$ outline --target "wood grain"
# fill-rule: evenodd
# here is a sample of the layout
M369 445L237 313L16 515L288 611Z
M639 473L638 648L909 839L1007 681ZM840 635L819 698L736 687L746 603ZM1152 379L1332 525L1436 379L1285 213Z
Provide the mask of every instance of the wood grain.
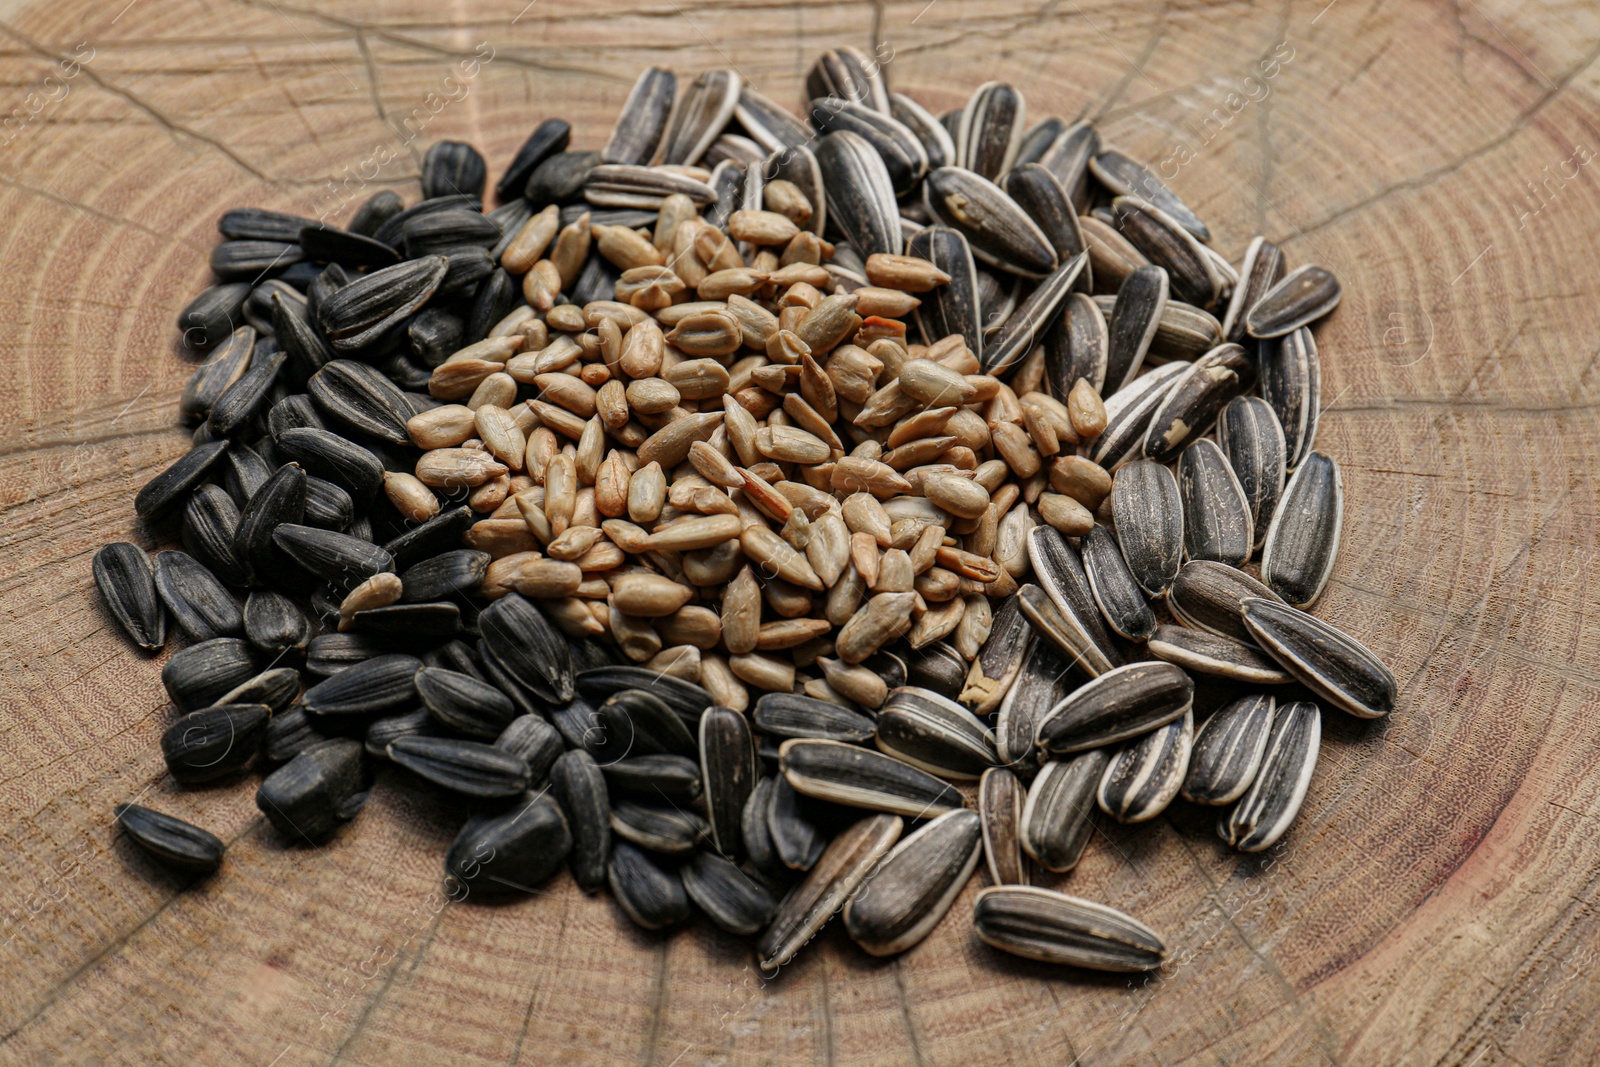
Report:
M0 6L0 108L17 108L0 141L0 647L7 684L0 721L0 1061L23 1063L465 1064L612 1063L1163 1063L1455 1064L1592 1062L1600 1052L1600 985L1595 984L1600 626L1596 625L1597 288L1592 240L1600 214L1594 174L1600 13L1554 0L1423 3L1100 0L665 3L367 0L312 9L281 0L13 0ZM971 888L929 940L899 960L869 960L831 927L773 982L759 978L749 946L698 923L664 937L633 932L608 898L585 899L563 873L538 898L501 906L442 903L440 861L461 814L382 776L367 811L323 849L286 848L256 814L249 783L180 791L163 776L155 739L169 718L155 662L129 648L98 609L89 556L112 538L151 542L130 509L135 488L185 448L174 405L190 366L175 349L175 315L204 283L217 214L240 204L315 214L338 202L328 189L384 150L396 157L367 184L415 198L418 150L437 137L469 139L501 166L536 120L562 114L596 148L640 65L736 66L778 100L795 102L813 54L838 42L885 49L891 81L941 111L991 77L1021 86L1033 115L1092 116L1125 151L1162 164L1234 258L1257 231L1344 279L1345 303L1321 331L1326 411L1318 444L1342 462L1348 502L1342 558L1318 613L1366 637L1401 678L1401 707L1387 723L1329 717L1323 758L1300 821L1277 849L1250 859L1226 851L1203 814L1181 810L1157 826L1098 834L1066 887L1127 909L1166 934L1174 962L1151 980L1089 977L999 957L969 933ZM186 892L111 831L111 805L136 796L200 820L233 844L221 875ZM429 113L428 94L482 43L494 51L461 98ZM93 54L63 83L57 57ZM421 107L425 130L408 142L405 123Z

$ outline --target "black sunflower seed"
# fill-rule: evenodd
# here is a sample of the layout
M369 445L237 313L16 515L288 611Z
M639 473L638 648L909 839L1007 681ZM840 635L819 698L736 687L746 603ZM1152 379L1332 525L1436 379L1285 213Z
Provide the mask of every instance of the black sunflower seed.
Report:
M578 749L564 753L553 764L550 771L551 790L565 813L572 831L573 845L569 859L574 880L584 892L594 892L605 882L607 864L612 851L609 795L603 772L587 752Z
M157 520L165 517L184 505L190 492L209 477L228 448L228 442L219 440L196 446L143 486L135 497L134 506L138 516L148 520Z
M218 218L217 227L219 233L231 240L250 240L284 242L295 242L300 230L313 221L296 215L253 208L237 208L226 211Z
M421 666L420 659L405 654L381 654L352 664L306 690L300 703L313 715L349 715L379 713L408 707L418 698L415 677Z
M355 501L362 504L371 499L382 486L384 466L370 450L331 431L312 427L293 427L275 438L275 447L282 458L300 466L304 472L323 478L345 489Z
M177 324L182 333L182 342L190 351L205 352L231 336L236 330L245 326L244 307L251 290L250 284L245 282L234 282L215 285L204 290L191 301L179 315Z
M461 828L445 859L445 870L473 892L496 894L533 891L533 887L555 873L567 857L573 842L569 824L555 800L544 794L526 794L509 811L475 815Z
M424 667L416 675L415 686L424 706L442 723L470 737L494 740L518 717L511 700L492 685L466 674L439 668Z
M443 256L429 255L363 275L328 298L318 310L319 323L337 352L356 351L375 343L425 304L444 280L449 265Z
M218 705L188 713L165 731L161 739L161 747L169 772L178 781L186 783L202 783L222 778L243 768L260 749L270 712L264 705Z
M148 651L156 651L165 644L167 619L155 583L151 561L142 548L127 542L118 542L104 546L95 555L92 568L95 580L109 612L133 642Z
M174 653L162 671L162 683L176 706L185 711L209 706L226 693L259 673L263 664L260 654L245 640L229 637L219 637L191 645Z
M530 773L526 763L514 753L482 742L434 737L408 736L399 738L390 743L388 753L392 761L442 788L476 798L491 798L515 796L525 791L529 784Z
M335 738L309 745L263 780L255 798L258 808L284 837L296 842L303 840L316 844L330 837L339 824L354 817L366 803L368 787L363 749L361 743L347 738Z
M197 642L221 636L237 636L243 632L244 620L238 603L224 585L202 564L185 552L163 552L154 557L156 590L171 616L186 636Z
M114 815L132 841L162 862L181 871L200 874L211 873L220 867L226 847L219 838L204 829L174 817L143 806L123 803L115 806Z

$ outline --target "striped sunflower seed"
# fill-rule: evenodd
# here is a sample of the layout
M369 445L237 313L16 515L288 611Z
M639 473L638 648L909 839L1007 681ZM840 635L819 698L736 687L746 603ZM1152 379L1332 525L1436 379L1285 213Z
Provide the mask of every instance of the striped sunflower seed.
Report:
M169 772L177 781L185 783L203 783L225 777L243 768L255 755L261 746L270 712L265 705L218 705L189 713L166 730L161 739L161 747Z
M433 737L410 736L398 738L389 745L388 754L392 761L440 787L469 797L488 798L515 796L525 791L529 785L530 772L526 763L514 753L482 742Z
M1195 737L1182 793L1189 801L1213 806L1229 804L1241 797L1255 779L1266 751L1275 718L1276 702L1271 694L1251 694L1235 700L1212 714L1200 728Z
M969 711L955 702L930 691L909 687L892 690L876 719L876 743L880 750L905 762L946 779L974 779L998 762L994 734Z
M687 919L690 914L690 902L678 872L661 867L643 851L627 841L619 841L612 852L607 868L607 882L616 901L628 918L644 930L657 930Z
M1158 599L1165 597L1179 573L1184 547L1184 528L1182 504L1177 481L1170 469L1153 460L1141 459L1120 468L1114 479L1111 500L1118 541L1129 570L1147 596Z
M293 667L280 667L267 670L234 687L217 700L217 704L265 704L275 717L286 713L300 692L300 672Z
M1186 557L1192 560L1213 560L1241 567L1252 555L1253 527L1248 498L1221 448L1208 438L1188 444L1179 457L1177 476L1184 517L1183 531Z
M569 824L555 800L546 794L524 794L512 808L501 812L475 814L466 822L450 846L445 859L445 872L473 891L495 894L519 892L526 893L558 871L573 845Z
M848 899L841 913L847 934L869 954L883 957L908 950L923 940L947 913L976 868L983 848L982 821L976 812L957 809L938 816L895 844Z
M1059 266L1056 253L1039 227L1000 187L981 175L960 167L945 167L931 171L923 183L926 210L935 222L957 230L966 238L975 257L996 268L1028 278L1043 278Z
M837 742L793 738L780 745L780 768L788 782L800 794L842 805L924 819L964 805L961 792L928 772L892 756Z
M1108 471L1114 471L1126 462L1141 455L1151 418L1175 384L1190 369L1190 363L1174 362L1157 367L1128 384L1105 401L1106 424L1101 434L1090 446L1089 458Z
M664 164L694 165L727 126L738 103L743 80L736 70L706 71L685 89L674 113L661 150Z
M1200 218L1160 180L1155 173L1118 151L1109 149L1095 154L1088 163L1089 170L1100 184L1115 194L1140 197L1166 213L1202 242L1210 242L1210 232Z
M161 862L182 872L204 875L220 868L226 846L219 838L204 829L161 812L138 805L123 803L115 806L113 814L130 839Z
M1238 397L1225 406L1217 422L1216 436L1231 469L1237 478L1250 510L1253 547L1262 543L1274 515L1285 484L1286 444L1283 430L1271 406L1259 397Z
M1260 852L1274 845L1287 830L1300 810L1308 789L1320 747L1321 719L1318 705L1308 702L1294 702L1277 708L1273 716L1272 728L1259 768L1248 790L1232 809L1218 819L1218 833L1229 845L1243 852Z
M1163 625L1156 628L1147 646L1151 655L1184 668L1192 673L1212 675L1255 684L1281 684L1294 680L1275 661L1253 645L1229 637L1181 626Z
M1246 329L1250 336L1262 339L1282 337L1327 315L1339 304L1341 288L1337 278L1329 271L1316 265L1303 265L1285 275L1252 306L1245 315Z
M1306 455L1291 477L1267 533L1262 551L1261 572L1263 581L1293 607L1308 610L1322 594L1337 559L1342 523L1343 503L1342 480L1337 463L1318 451Z
M1258 235L1249 244L1239 270L1240 282L1234 288L1222 325L1224 339L1238 344L1247 336L1245 316L1282 278L1286 268L1285 259L1280 247Z
M1144 456L1162 463L1171 463L1186 445L1208 431L1225 405L1251 385L1254 379L1254 368L1244 348L1233 344L1224 344L1195 360L1168 390L1161 404L1151 417L1144 443Z
M780 155L785 151L804 146L812 137L812 131L791 113L746 83L742 87L735 114L740 126L763 148L768 152Z
M1184 670L1166 662L1140 662L1113 669L1074 691L1047 712L1039 726L1037 743L1052 755L1068 754L1137 737L1181 717L1192 705L1194 684Z
M558 756L550 771L550 787L569 823L573 841L569 862L574 880L584 892L595 892L606 880L608 863L611 853L611 815L608 788L603 773L592 757L579 747Z
M909 237L907 255L924 260L949 277L949 281L938 287L913 313L925 342L930 344L950 335L959 335L970 351L981 359L983 352L983 319L979 300L978 275L967 239L959 230L935 224Z
M1112 210L1123 236L1153 264L1164 268L1168 274L1172 295L1179 300L1204 308L1213 306L1223 292L1224 280L1215 269L1202 244L1173 217L1142 198L1135 196L1119 196L1113 201Z
M1261 342L1259 359L1261 395L1276 415L1284 432L1287 469L1294 470L1311 450L1314 443L1320 411L1320 363L1315 342L1308 329L1299 329L1281 338Z
M109 612L129 638L141 648L154 652L164 645L166 637L166 614L156 587L151 560L141 548L128 542L116 542L100 549L94 556L92 568L94 578Z
M1001 181L1003 189L1039 226L1062 263L1087 252L1087 245L1080 228L1078 217L1067 192L1051 171L1037 163L1020 164L1008 172ZM1092 290L1092 279L1086 254L1085 266L1075 285L1076 289L1086 294Z
M1086 380L1097 393L1103 391L1108 365L1108 333L1106 319L1097 302L1081 293L1073 293L1066 298L1060 316L1044 336L1045 368L1052 395L1058 398L1067 396L1077 381Z
M1004 766L1023 776L1032 776L1038 769L1038 753L1035 744L1038 723L1044 712L1061 700L1071 688L1068 675L1073 663L1051 640L1038 640L1031 644L1027 662L1001 704L994 725L997 753Z
M1022 138L1026 116L1025 103L1021 92L1013 86L999 82L989 82L978 86L963 109L956 137L956 164L991 181L997 181L1013 167Z
M1147 265L1135 268L1122 282L1107 326L1107 361L1102 394L1108 397L1129 384L1139 372L1158 327L1168 298L1169 282L1166 270L1159 266Z
M737 858L742 852L742 820L744 808L758 776L754 745L748 723L743 715L728 708L714 706L704 711L699 724L700 771L704 781L706 810L709 818L713 843L722 857Z
M1037 342L1049 332L1079 276L1087 267L1087 255L1079 252L1042 280L985 344L980 365L984 374L999 377L1027 356Z
M414 413L403 392L386 376L372 365L351 360L335 359L319 369L307 383L307 391L322 413L334 422L374 438L403 446L412 445L407 423Z
M846 902L900 837L905 823L896 815L880 814L861 819L838 835L826 848L805 879L788 894L756 944L762 971L773 972L788 963Z
M1145 925L1113 908L1047 889L1019 886L992 886L979 892L974 909L974 927L979 937L993 947L1029 959L1111 972L1139 972L1158 968L1164 960L1165 946L1159 937Z
M1116 537L1107 527L1096 525L1081 541L1083 566L1096 604L1107 623L1121 636L1131 641L1146 641L1156 629L1156 619L1146 600L1142 589L1127 566Z
M814 149L826 191L828 216L847 238L851 246L864 257L879 253L900 254L904 246L892 180L885 164L869 141L852 131L845 130L828 134L817 141Z
M897 197L910 193L928 172L928 159L920 139L889 112L879 110L860 102L833 97L811 99L808 116L820 136L848 130L862 137L877 153L885 165L892 186Z
M1044 764L1028 791L1021 817L1021 845L1028 855L1047 870L1058 873L1069 870L1077 864L1091 831L1096 790L1109 760L1106 752L1095 749L1064 760L1053 760Z
M1194 734L1193 710L1187 710L1182 717L1121 748L1110 760L1100 781L1096 796L1100 809L1123 823L1136 823L1150 820L1163 812L1176 796L1187 774Z
M1240 603L1245 626L1260 646L1316 695L1359 718L1379 718L1393 711L1397 687L1394 675L1369 649L1344 632L1326 622L1279 601L1248 597Z
M1187 626L1248 643L1254 640L1242 619L1242 605L1245 598L1256 597L1279 601L1278 595L1253 577L1231 566L1213 561L1196 560L1185 563L1169 594L1168 606L1177 620Z
M1023 856L1021 835L1023 803L1025 792L1017 776L1004 767L995 767L985 771L979 782L978 799L983 848L990 876L994 884L1028 884L1028 872Z
M747 936L756 934L769 923L779 903L770 889L722 856L700 851L685 863L678 872L689 899L720 928L734 934Z
M889 98L889 109L892 116L913 133L921 143L930 168L955 165L957 153L954 140L939 120L913 99L901 93L890 93Z
M295 842L302 840L317 845L330 837L340 824L355 817L367 801L369 785L361 743L347 738L333 738L309 745L263 780L256 794L256 805L283 837Z
M741 819L741 837L745 856L750 864L760 870L770 870L780 864L767 823L767 813L771 803L774 779L770 777L762 777L757 781L746 803Z
M958 696L960 701L971 706L974 715L985 716L997 710L1023 667L1033 637L1026 620L1022 615L1020 601L1014 596L1006 599L994 616L989 635L968 671Z
M876 729L873 720L851 709L832 702L794 693L766 693L757 701L752 714L752 723L763 733L781 739L802 738L829 740L860 744L871 740Z
M648 164L656 153L668 125L677 91L677 77L672 71L658 67L648 67L640 74L623 106L606 144L600 154L604 164Z

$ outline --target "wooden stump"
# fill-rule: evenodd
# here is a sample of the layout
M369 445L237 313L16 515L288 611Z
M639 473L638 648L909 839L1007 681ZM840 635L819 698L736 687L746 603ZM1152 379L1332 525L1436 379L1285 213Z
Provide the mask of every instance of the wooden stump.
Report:
M5 676L0 811L6 891L0 927L0 1060L18 1062L235 1063L1214 1063L1580 1063L1596 1057L1597 686L1596 529L1596 222L1595 10L1547 3L1217 5L889 0L868 4L673 4L377 0L308 10L285 1L3 2L0 327L0 600ZM154 543L133 517L133 491L186 447L175 404L191 365L176 349L176 314L205 283L217 214L243 204L345 220L361 197L390 186L414 200L419 150L440 137L477 143L498 170L538 119L569 117L579 147L598 147L640 66L735 66L777 100L796 104L813 55L843 42L880 50L893 83L941 112L989 78L1019 85L1032 115L1095 116L1108 140L1162 169L1235 259L1257 231L1344 279L1344 304L1320 330L1326 407L1318 444L1342 463L1348 500L1341 560L1318 613L1368 639L1401 679L1401 706L1386 723L1328 715L1323 758L1300 820L1280 846L1256 858L1229 853L1202 811L1097 835L1066 889L1128 910L1165 934L1174 959L1148 981L1053 970L999 956L970 933L972 885L928 941L898 960L868 959L833 925L773 981L760 977L749 945L699 923L662 937L634 932L608 897L586 899L562 873L535 899L490 906L441 898L441 858L460 817L383 775L365 813L322 849L287 848L255 812L252 782L180 791L164 774L155 740L170 720L158 668L109 625L91 588L90 555L109 539ZM232 843L223 873L192 890L151 865L111 828L111 805L135 797L201 821Z

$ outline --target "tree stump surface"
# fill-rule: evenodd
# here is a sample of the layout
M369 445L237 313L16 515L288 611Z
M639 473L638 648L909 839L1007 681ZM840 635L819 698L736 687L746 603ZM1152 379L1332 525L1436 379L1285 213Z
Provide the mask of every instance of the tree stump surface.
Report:
M1596 608L1597 291L1599 11L1542 0L1439 4L1312 0L1275 5L1125 0L643 3L373 0L311 8L290 0L12 0L0 4L0 247L0 612L5 681L0 765L0 1062L320 1064L714 1063L1457 1064L1592 1062L1600 1052L1600 984L1595 983L1600 608ZM563 871L532 900L443 903L441 859L460 819L384 771L361 817L321 849L286 846L256 812L253 779L183 790L166 778L156 742L171 713L155 659L132 648L101 609L89 575L92 552L112 539L159 544L133 517L133 492L186 448L175 404L193 364L176 350L176 314L204 286L219 213L246 204L344 221L366 194L389 187L414 201L420 149L442 137L478 144L497 174L537 120L568 117L578 147L599 147L639 68L734 66L774 98L796 106L813 56L840 43L882 50L891 82L939 113L991 78L1021 87L1031 116L1095 117L1107 140L1160 168L1236 261L1256 232L1343 279L1344 305L1319 328L1325 405L1317 446L1341 462L1347 496L1341 560L1316 613L1364 638L1397 672L1401 705L1388 721L1366 723L1329 711L1322 757L1300 820L1273 851L1247 858L1224 848L1207 813L1181 807L1155 825L1097 832L1079 869L1049 884L1125 909L1164 934L1172 960L1152 977L1099 976L1002 957L969 928L977 877L927 941L898 959L869 959L833 924L773 981L759 976L751 946L698 920L662 936L636 932L606 895L585 899ZM112 828L112 804L133 798L199 821L232 844L220 875L186 890Z

